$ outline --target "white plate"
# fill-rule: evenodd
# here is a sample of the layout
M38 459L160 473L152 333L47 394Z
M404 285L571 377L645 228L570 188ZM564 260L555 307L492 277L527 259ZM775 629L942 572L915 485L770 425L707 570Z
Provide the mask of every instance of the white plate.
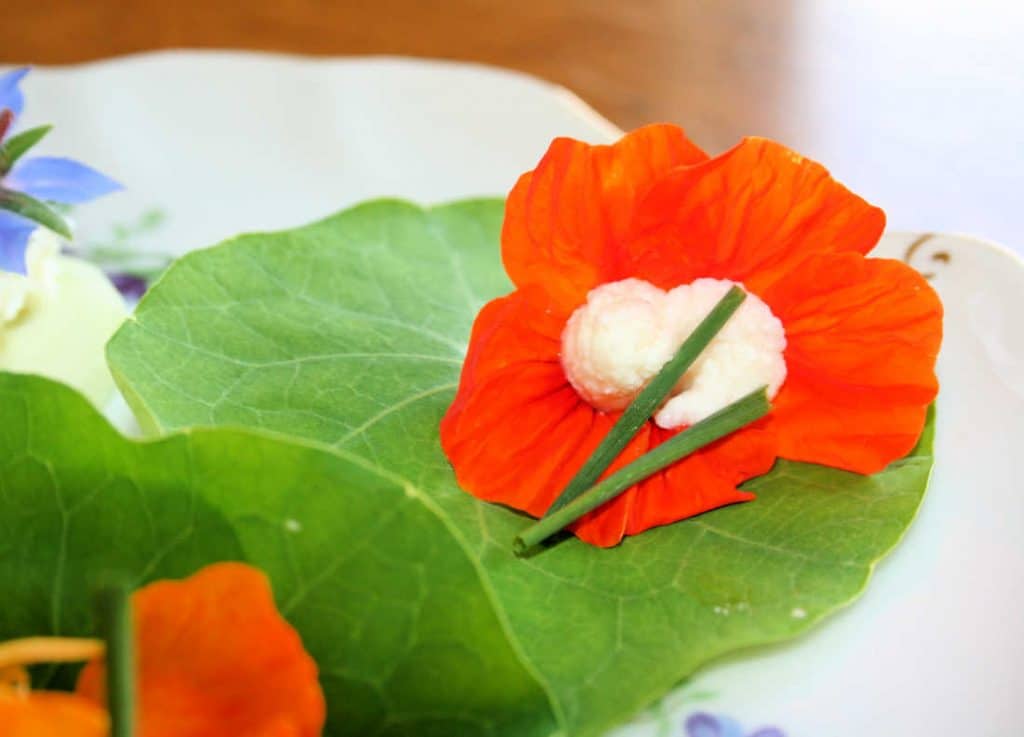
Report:
M73 154L125 182L128 192L80 210L79 226L86 240L107 240L116 225L129 225L151 207L167 214L163 225L131 237L140 246L176 252L204 246L244 230L276 229L299 225L366 198L389 194L426 202L505 193L520 172L532 167L553 136L568 135L600 143L617 137L617 129L560 88L517 74L475 66L381 58L319 61L257 55L170 53L73 68L36 70L27 80L28 122L57 124L47 150ZM697 710L732 715L750 728L776 724L790 737L929 735L1001 736L1024 733L1024 625L1024 492L1013 472L1024 446L1024 332L1016 321L1024 314L1024 264L1010 251L962 236L886 235L880 253L909 261L932 276L947 308L935 477L919 518L901 546L882 564L863 599L799 642L741 656L705 669L656 710L622 731L621 735L684 734L684 719Z

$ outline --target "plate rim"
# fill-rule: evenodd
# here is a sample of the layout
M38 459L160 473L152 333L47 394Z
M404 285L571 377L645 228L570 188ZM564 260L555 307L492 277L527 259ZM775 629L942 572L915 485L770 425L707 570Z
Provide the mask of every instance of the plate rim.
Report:
M326 67L333 65L355 66L376 64L399 68L411 68L447 72L462 70L523 82L554 98L556 102L581 118L599 134L611 141L623 136L625 131L605 116L570 88L532 73L481 61L395 54L318 55L268 50L187 47L182 48L135 51L98 59L56 64L26 62L22 64L8 62L0 65L0 70L26 65L43 72L64 73L78 73L96 69L150 62L167 63L180 59L231 61L245 63L274 62ZM968 242L1005 257L1024 272L1024 255L1013 248L995 240L961 231L933 231L903 228L884 232L882 237L946 237Z

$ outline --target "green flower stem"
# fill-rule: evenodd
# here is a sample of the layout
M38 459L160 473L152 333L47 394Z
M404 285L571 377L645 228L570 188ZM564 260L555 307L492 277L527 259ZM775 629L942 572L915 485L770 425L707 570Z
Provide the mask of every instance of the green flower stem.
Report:
M535 522L513 541L514 553L521 555L592 510L613 499L630 487L698 450L761 418L771 410L766 387L762 387L729 405L666 441L599 483L553 514Z
M544 515L548 517L566 506L594 484L662 403L684 374L712 340L721 330L745 299L746 293L739 286L733 286L714 307L680 347L677 352L626 409L606 436Z
M106 642L106 686L111 728L110 737L133 737L135 733L135 678L133 630L131 607L127 587L123 585L107 585L97 592L97 612L103 636Z
M17 161L33 147L37 144L52 130L52 126L46 125L31 129L15 135L0 145L0 175L7 174Z
M47 204L23 193L6 189L0 187L0 210L7 210L48 228L63 237L70 240L72 236L71 230L64 218Z

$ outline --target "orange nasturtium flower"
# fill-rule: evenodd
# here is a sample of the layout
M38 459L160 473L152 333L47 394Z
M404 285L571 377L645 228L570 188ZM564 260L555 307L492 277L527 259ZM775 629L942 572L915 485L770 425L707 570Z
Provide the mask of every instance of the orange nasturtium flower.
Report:
M318 680L316 664L304 649L298 633L278 614L267 578L258 570L240 563L213 564L182 581L158 581L137 591L132 597L136 645L138 737L222 737L226 735L250 735L254 737L320 737L325 719L325 702ZM110 733L104 703L104 663L100 657L89 662L80 674L76 693L0 691L0 733L5 737L105 737Z
M220 737L227 734L266 737L319 737L325 718L325 705L314 660L305 652L298 633L278 614L268 580L262 572L241 563L220 563L206 567L183 581L156 581L133 594L137 661L139 737ZM102 661L93 661L81 672L76 692L101 704L104 700L104 669Z
M934 365L941 339L942 303L921 276L900 262L865 257L883 233L885 214L835 181L823 167L772 141L750 137L719 157L709 158L675 126L657 125L636 130L611 146L593 146L566 138L555 140L535 170L522 176L509 195L502 235L502 257L516 291L486 304L475 321L457 395L441 424L441 441L463 488L480 498L541 516L611 428L619 413L591 407L568 380L562 357L562 336L568 320L597 286L637 278L665 291L704 278L736 281L766 304L785 330L785 377L766 418L652 476L578 521L571 529L582 539L599 546L613 546L625 536L754 497L737 485L768 471L778 457L866 473L876 472L913 449L937 390ZM607 473L633 460L683 428L666 429L648 421Z

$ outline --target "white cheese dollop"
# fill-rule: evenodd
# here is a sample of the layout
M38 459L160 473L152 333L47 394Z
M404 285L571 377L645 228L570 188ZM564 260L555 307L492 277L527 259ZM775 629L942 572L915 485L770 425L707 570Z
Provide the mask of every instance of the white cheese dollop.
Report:
M128 313L122 297L100 269L81 260L60 255L60 241L50 231L40 228L32 233L26 254L27 276L0 271L0 370L41 375L68 384L81 392L98 406L103 406L115 393L114 381L106 365L103 347Z
M604 284L590 291L586 303L574 312L563 331L561 359L570 383L589 404L602 411L623 410L658 372L735 282L706 278L666 291L638 278ZM681 379L670 396L655 415L655 423L666 429L694 424L759 387L767 384L769 397L775 396L786 378L784 326L758 296L748 293L743 303Z

